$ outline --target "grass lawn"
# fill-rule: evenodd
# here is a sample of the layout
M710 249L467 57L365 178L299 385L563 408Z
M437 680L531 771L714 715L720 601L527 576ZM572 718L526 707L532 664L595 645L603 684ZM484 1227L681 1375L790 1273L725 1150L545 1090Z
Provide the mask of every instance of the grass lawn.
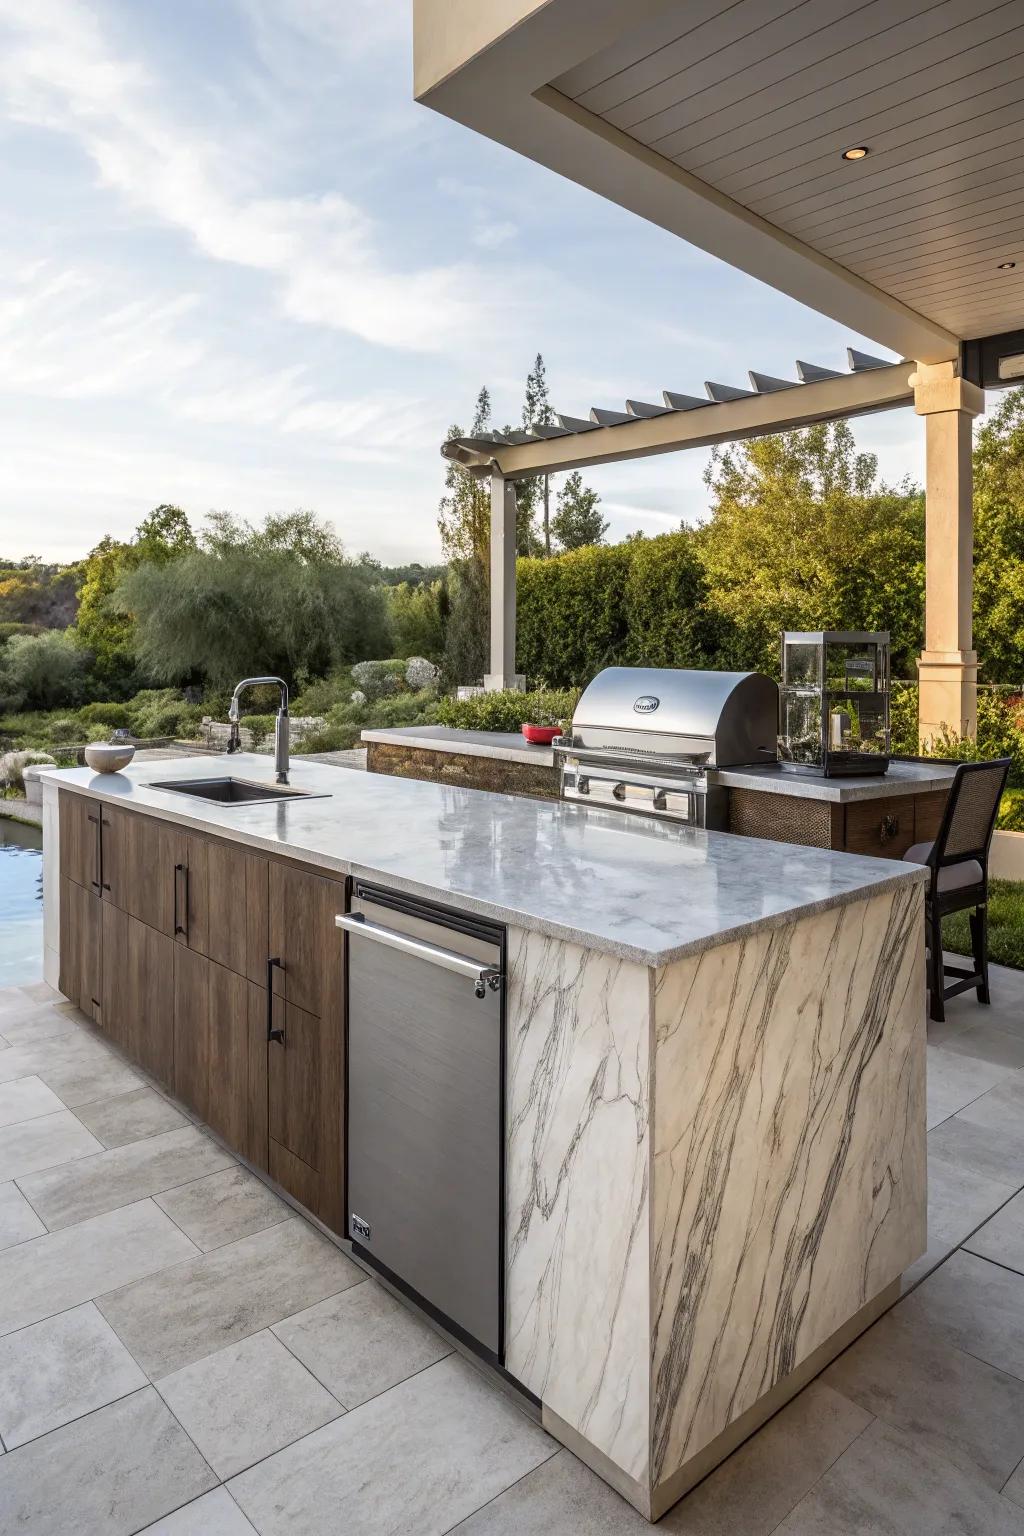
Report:
M1024 882L993 879L989 883L989 958L994 963L1024 970ZM967 911L946 917L943 923L943 945L946 950L967 956L971 951Z

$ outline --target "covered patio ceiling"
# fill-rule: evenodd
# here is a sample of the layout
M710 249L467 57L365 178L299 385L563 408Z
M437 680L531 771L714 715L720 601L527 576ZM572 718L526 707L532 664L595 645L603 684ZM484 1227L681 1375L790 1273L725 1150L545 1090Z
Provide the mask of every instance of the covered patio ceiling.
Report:
M903 356L931 363L958 357L961 342L1016 329L1024 312L1024 174L1017 149L1024 126L1024 11L1019 0L712 0L415 0L416 95L422 102L613 200ZM868 151L858 159L842 158L850 148Z

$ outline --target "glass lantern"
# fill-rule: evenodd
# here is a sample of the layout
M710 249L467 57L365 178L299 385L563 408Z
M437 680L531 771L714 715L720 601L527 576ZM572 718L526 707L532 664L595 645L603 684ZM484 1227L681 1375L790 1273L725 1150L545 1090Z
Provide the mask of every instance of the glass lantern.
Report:
M890 637L888 633L836 632L785 632L782 642L782 674L778 746L780 765L786 770L826 776L885 774L889 765L890 741L889 718L890 689L889 668Z

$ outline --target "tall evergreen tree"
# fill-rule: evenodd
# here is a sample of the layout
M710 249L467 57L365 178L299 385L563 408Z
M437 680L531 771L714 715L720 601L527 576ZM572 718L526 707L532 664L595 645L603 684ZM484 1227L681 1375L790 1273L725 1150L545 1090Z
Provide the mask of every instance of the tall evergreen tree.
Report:
M489 624L489 594L490 498L488 480L475 478L452 461L447 465L444 494L439 505L438 526L447 564L444 672L448 684L475 683L485 672ZM489 392L484 385L478 394L470 435L476 435L491 429L491 405ZM449 428L448 439L464 435L458 424Z
M548 393L545 364L539 351L527 377L522 421L524 431L535 427L553 425L555 418ZM548 558L551 553L551 533L550 502L551 476L545 475L520 484L519 491L521 501L529 504L531 525L538 492L540 492L543 554ZM520 549L520 554L532 551Z
M581 473L577 470L569 474L557 497L557 509L551 521L551 528L562 550L570 550L602 543L609 526L599 510L600 495L595 491L583 485Z

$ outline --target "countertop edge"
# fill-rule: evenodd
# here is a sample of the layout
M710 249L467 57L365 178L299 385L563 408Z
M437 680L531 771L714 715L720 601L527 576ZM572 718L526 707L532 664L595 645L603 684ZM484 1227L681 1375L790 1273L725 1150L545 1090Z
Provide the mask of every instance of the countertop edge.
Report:
M442 904L459 905L483 917L517 927L651 969L661 969L681 959L748 938L754 934L784 927L829 910L890 893L902 885L926 883L929 871L924 867L893 860L893 874L856 890L839 892L774 913L767 913L717 931L659 949L647 949L576 929L565 923L416 880L389 870L264 837L248 828L227 827L177 808L132 804L130 798L104 791L103 787L64 780L62 774L75 771L54 768L40 775L42 784L148 815L192 831L250 847L257 851L286 858L329 873L388 884L405 893ZM339 773L354 771L338 768Z
M508 742L485 743L460 738L458 734L452 736L411 734L411 730L396 727L367 729L361 732L361 742L417 748L421 750L482 757L496 760L521 762L543 767L554 767L554 752L548 747L529 744L520 736L518 745ZM511 736L515 733L494 733L503 736Z

